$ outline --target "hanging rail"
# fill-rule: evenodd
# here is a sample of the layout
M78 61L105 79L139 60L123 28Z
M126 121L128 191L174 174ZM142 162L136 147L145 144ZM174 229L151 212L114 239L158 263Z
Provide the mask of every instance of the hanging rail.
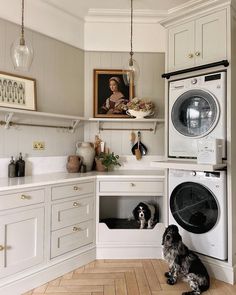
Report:
M128 131L132 130L139 131L137 130L144 131L148 131L152 132L155 130L152 128L106 128L100 127L100 129L98 130L104 131L108 130L115 131Z
M199 70L206 69L223 65L224 67L228 67L229 65L229 64L228 60L222 60L222 61L211 63L194 67L185 69L172 72L162 74L162 78L164 78L168 79L172 76L182 74Z
M15 126L19 125L20 126L42 127L51 128L58 128L62 129L73 130L74 128L74 126L63 126L49 125L39 124L23 123L18 123L9 121L9 122L4 121L0 121L0 125L3 126L1 125Z

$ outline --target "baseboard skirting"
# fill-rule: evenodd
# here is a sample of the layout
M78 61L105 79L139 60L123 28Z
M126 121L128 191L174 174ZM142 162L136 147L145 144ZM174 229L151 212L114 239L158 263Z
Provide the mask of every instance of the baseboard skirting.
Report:
M94 248L81 254L79 254L63 261L43 269L43 270L33 273L30 275L18 280L3 286L0 286L0 295L4 295L8 294L15 295L20 295L30 290L42 285L63 275L75 269L87 264L92 261L96 260L96 249Z
M137 247L133 245L127 246L126 244L125 246L121 245L105 245L101 246L97 245L96 250L97 251L96 256L97 259L158 259L162 258L162 248L157 246L137 246Z
M209 261L204 259L203 262L207 269L211 277L212 277L219 280L233 285L236 281L236 264L235 266L223 265L219 263L219 264L214 263L216 262Z

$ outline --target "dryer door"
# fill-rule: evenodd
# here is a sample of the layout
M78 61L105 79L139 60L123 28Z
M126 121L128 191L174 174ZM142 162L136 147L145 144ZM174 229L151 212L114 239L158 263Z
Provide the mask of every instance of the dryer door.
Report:
M204 186L200 184L192 182L184 182L177 186L173 191L170 197L170 209L173 216L177 223L183 228L189 232L200 234L205 233L209 231L214 227L217 222L219 214L219 207L217 203L216 199L212 192Z
M172 107L171 112L171 118L174 128L181 134L185 136L195 138L204 136L210 132L215 126L219 118L219 106L217 101L211 93L205 91L197 89L187 91L178 97Z

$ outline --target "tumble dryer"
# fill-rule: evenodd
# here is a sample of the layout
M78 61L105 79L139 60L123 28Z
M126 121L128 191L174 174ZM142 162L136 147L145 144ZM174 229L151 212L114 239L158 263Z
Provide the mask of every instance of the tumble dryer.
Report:
M169 157L196 158L197 156L197 141L208 136L212 138L222 139L223 145L223 157L226 158L226 72L224 71L170 82L169 87L169 138L168 142L169 148Z
M190 249L199 253L222 260L227 260L227 208L226 185L226 171L214 172L205 172L193 171L175 170L169 169L169 224L176 224L179 228L180 234L182 235L183 241Z

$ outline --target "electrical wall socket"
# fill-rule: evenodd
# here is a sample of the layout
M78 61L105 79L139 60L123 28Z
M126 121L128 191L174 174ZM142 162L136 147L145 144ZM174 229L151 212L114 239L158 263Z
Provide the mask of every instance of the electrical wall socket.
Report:
M33 144L33 149L36 150L45 150L45 142L41 141L34 141Z

